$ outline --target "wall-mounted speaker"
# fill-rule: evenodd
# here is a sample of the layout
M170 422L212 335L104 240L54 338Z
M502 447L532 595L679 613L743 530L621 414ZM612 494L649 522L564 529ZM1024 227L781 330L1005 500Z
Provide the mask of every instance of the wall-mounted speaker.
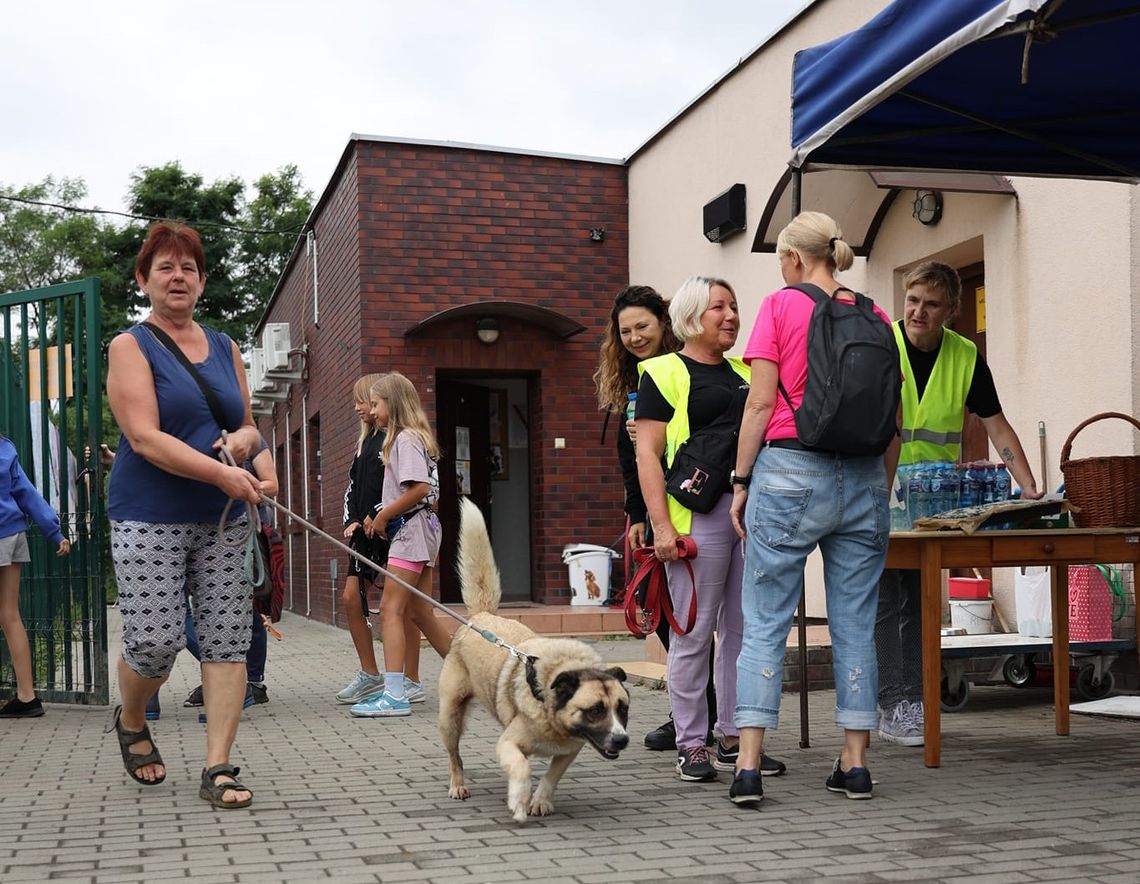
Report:
M731 236L746 229L746 189L744 183L737 183L705 205L703 211L703 233L710 242L719 243Z

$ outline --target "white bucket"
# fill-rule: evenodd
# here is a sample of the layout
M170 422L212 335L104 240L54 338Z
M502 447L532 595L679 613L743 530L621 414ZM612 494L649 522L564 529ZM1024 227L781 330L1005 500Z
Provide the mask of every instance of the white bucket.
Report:
M951 626L965 629L967 634L989 634L993 632L993 599L971 599L967 600L951 599L949 603L950 608Z
M572 590L571 605L580 606L601 606L606 604L610 593L611 567L613 560L621 556L610 548L589 544L571 544L564 548L562 558L568 569L569 582Z

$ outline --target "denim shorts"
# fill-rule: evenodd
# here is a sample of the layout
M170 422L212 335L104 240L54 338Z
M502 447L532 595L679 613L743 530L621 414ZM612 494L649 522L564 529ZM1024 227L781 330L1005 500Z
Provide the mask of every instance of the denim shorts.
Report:
M806 558L818 546L823 556L829 630L831 635L836 687L836 722L842 729L861 730L877 728L877 672L874 636L879 580L885 561L889 527L884 463L881 457L847 457L792 449L762 448L754 465L745 514L747 534L742 598L744 637L738 664L737 727L776 727L778 720L786 642L801 592Z

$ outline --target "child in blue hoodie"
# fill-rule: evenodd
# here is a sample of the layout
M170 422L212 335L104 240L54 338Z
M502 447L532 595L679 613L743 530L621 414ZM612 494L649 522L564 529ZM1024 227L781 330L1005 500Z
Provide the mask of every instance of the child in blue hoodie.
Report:
M0 718L35 717L42 716L44 711L40 700L35 695L29 642L19 611L20 563L31 561L25 534L28 517L32 518L47 538L57 547L56 554L62 556L69 552L70 544L61 532L59 518L29 480L19 464L15 447L9 439L0 434L0 627L6 639L17 683L17 694L0 709Z

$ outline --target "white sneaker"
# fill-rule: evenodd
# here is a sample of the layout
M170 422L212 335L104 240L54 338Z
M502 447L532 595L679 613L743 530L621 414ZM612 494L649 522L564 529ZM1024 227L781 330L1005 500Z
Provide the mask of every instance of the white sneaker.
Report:
M426 695L422 683L414 681L405 676L404 679L406 700L410 703L422 703L426 701Z
M906 715L906 719L911 735L912 742L909 742L904 745L919 746L924 745L924 703L920 701L913 703L904 703L907 707Z
M343 704L354 704L383 692L385 688L385 682L383 674L373 675L360 670L351 682L335 695L337 702Z

